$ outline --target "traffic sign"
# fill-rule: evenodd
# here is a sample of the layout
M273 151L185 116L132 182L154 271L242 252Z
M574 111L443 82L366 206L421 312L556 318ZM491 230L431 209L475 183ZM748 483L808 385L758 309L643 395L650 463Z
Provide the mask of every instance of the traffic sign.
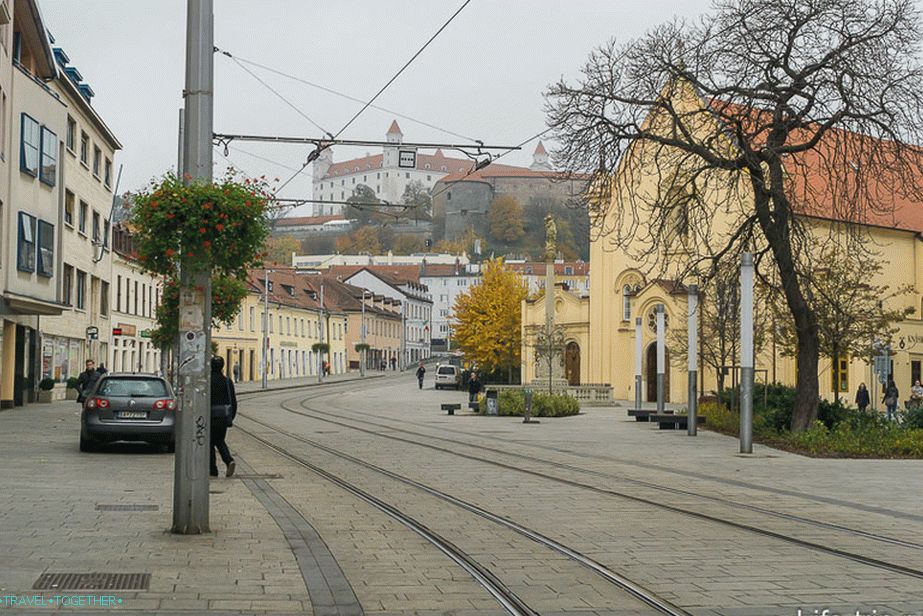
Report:
M88 340L97 340L99 331L97 326L90 326L86 328L86 335Z
M413 169L416 168L416 150L399 150L399 168L409 168Z
M140 331L140 337L143 338L151 338L152 336L152 330L148 329L147 329Z

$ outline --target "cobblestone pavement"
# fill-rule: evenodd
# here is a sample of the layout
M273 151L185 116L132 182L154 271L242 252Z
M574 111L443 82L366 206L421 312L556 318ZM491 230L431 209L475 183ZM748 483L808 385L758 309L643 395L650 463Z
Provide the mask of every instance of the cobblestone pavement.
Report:
M739 457L735 440L702 430L696 438L627 421L624 409L588 409L579 416L526 426L513 419L443 415L438 403L464 400L464 393L417 389L412 376L393 375L361 381L335 379L323 386L260 392L241 386L241 415L228 440L240 464L237 478L212 481L212 534L196 537L171 536L172 456L141 445L117 444L95 454L77 453L78 415L74 403L35 405L0 413L3 500L0 504L0 595L50 594L30 589L42 572L150 572L149 590L111 593L122 599L116 610L184 614L496 614L507 613L470 575L416 532L303 466L311 463L397 508L446 539L497 576L515 594L540 614L600 614L638 616L658 613L576 562L499 524L316 446L331 448L422 483L540 533L587 556L696 616L751 616L845 614L923 615L923 579L784 540L788 537L915 570L923 570L923 511L919 489L920 461L817 460L755 446L754 456ZM155 511L102 511L98 505L156 505ZM36 614L44 609L0 607L0 611ZM770 530L776 537L749 531L746 526ZM794 515L797 519L769 515L769 511Z

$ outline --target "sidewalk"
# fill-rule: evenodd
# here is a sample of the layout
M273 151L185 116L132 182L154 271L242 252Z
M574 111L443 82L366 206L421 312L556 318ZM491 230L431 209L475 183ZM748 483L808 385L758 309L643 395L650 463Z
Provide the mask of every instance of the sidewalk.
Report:
M45 602L44 607L10 607L8 597L92 597L109 596L112 607L82 608L85 614L116 610L190 614L216 610L224 613L255 612L288 613L311 612L310 598L293 551L273 517L248 488L244 460L240 466L242 478L215 478L211 484L211 534L195 536L171 535L173 488L173 456L147 445L118 443L91 455L78 452L79 412L76 403L63 401L49 404L34 404L0 413L0 460L4 466L0 484L0 596L0 612L40 614L56 608ZM44 573L149 573L147 590L33 590L33 586Z
M267 380L267 391L293 389L298 388L316 386L323 384L337 383L355 381L372 378L379 378L389 376L398 376L404 373L397 371L366 371L366 376L362 377L358 371L353 371L343 374L324 377L323 383L319 383L317 376L300 377L296 378ZM264 391L260 380L235 383L235 392L240 393L250 393Z

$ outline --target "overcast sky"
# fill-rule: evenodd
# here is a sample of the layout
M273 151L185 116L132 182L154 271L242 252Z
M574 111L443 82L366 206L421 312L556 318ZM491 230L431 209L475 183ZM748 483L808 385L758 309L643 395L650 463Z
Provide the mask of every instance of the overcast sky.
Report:
M545 128L542 93L549 82L576 75L591 49L612 37L626 40L675 15L694 16L708 9L708 0L474 0L379 99L376 104L490 144L513 145ZM177 164L177 115L184 81L185 4L184 0L39 0L48 28L95 91L94 105L125 146L116 161L124 166L120 190L135 189ZM238 56L363 99L371 97L461 4L461 0L434 2L430 0L340 0L336 3L295 0L215 0L215 44ZM229 59L215 55L215 132L318 136L319 131ZM336 132L361 106L263 70L250 68L327 131ZM248 155L254 153L295 169L309 152L307 147L240 143L228 155L246 174L288 177L293 172ZM381 141L394 115L370 108L341 137ZM398 118L406 140L456 143L459 138ZM310 168L283 192L292 197L309 197L311 191ZM534 143L504 158L504 162L529 165ZM343 160L366 152L335 147L334 160ZM217 151L214 160L223 167L226 162Z

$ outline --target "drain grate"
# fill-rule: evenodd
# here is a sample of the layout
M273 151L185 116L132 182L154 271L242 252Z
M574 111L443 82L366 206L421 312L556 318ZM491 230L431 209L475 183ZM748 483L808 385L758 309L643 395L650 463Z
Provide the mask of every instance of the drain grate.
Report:
M159 505L139 504L96 504L96 510L101 511L124 512L159 511Z
M33 590L146 590L149 588L151 573L45 573L40 576L33 586Z

